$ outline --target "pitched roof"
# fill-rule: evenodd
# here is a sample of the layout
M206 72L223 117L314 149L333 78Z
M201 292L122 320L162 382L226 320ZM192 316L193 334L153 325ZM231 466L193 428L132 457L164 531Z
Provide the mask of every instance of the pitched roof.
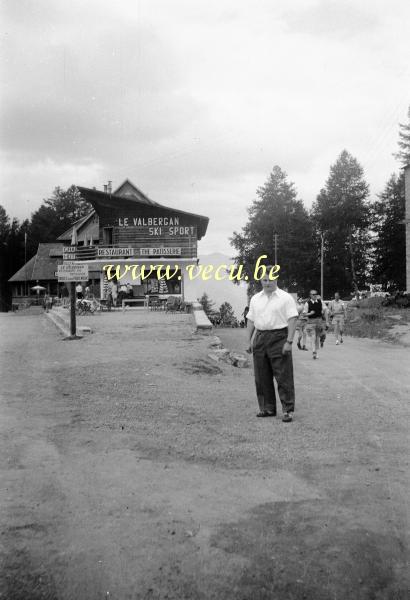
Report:
M61 263L63 243L40 243L38 247L37 254L30 259L22 268L9 279L9 282L45 280L51 280L56 279L55 274L57 270L57 265L60 261Z
M123 185L128 183L134 187L144 198L140 198L137 194L127 195L118 195L117 190L112 194L94 189L77 186L83 198L87 200L95 209L98 215L98 210L100 207L119 208L119 201L125 201L131 205L152 205L153 208L169 210L178 215L182 215L187 216L197 221L198 227L198 237L199 241L205 235L209 221L208 217L186 211L163 205L150 200L132 184L126 180ZM121 193L122 185L119 189Z
M31 259L14 274L8 281L11 282L30 281L33 279L32 274L36 258L35 254Z
M126 198L135 199L141 203L156 206L160 206L160 204L154 201L149 198L127 178L113 193L113 195L122 197Z
M58 240L71 240L73 230L74 226L78 232L89 220L90 218L94 216L96 211L93 209L91 212L84 216L79 219L72 224L69 229L68 229L60 235L57 239Z

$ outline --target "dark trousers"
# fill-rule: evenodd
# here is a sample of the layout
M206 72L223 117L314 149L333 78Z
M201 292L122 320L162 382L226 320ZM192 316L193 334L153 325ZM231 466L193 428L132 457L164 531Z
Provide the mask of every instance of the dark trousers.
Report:
M276 397L274 385L274 377L277 382L279 396L282 406L284 412L294 412L295 398L292 354L282 354L282 349L287 337L288 330L285 328L280 330L266 331L257 331L253 346L253 354L255 377L256 390L260 411L276 412Z

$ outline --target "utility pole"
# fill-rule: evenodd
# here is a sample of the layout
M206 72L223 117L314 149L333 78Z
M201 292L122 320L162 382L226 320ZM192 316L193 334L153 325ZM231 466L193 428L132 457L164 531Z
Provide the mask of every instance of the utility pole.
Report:
M324 293L324 243L324 236L322 232L321 237L321 273L320 290L322 302L324 299L323 295Z
M25 255L24 261L25 265L25 286L24 295L27 296L27 231L25 231L24 238L24 245L25 251L24 249Z
M274 255L275 265L277 265L277 239L278 235L275 230L274 235Z

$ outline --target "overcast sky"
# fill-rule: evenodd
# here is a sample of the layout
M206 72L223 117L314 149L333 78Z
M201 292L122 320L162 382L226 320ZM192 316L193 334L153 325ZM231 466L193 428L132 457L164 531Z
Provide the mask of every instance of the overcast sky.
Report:
M245 224L248 206L276 163L287 172L307 207L311 206L339 153L345 148L362 163L373 197L381 191L390 174L400 168L391 154L397 150L398 122L405 122L410 99L410 2L406 0L185 0L0 0L2 9L2 188L1 203L11 217L27 218L57 186L78 185L101 188L110 178L115 188L127 177L151 198L163 204L209 216L208 234L200 244L200 254L216 251L234 254L227 238Z

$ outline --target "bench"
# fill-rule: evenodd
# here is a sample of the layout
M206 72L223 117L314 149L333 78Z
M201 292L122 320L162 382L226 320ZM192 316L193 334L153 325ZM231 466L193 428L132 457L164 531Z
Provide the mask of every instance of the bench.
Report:
M144 296L139 296L141 297L129 298L124 298L122 301L122 310L125 311L126 305L127 304L139 304L143 306L144 308L148 308L148 299Z

